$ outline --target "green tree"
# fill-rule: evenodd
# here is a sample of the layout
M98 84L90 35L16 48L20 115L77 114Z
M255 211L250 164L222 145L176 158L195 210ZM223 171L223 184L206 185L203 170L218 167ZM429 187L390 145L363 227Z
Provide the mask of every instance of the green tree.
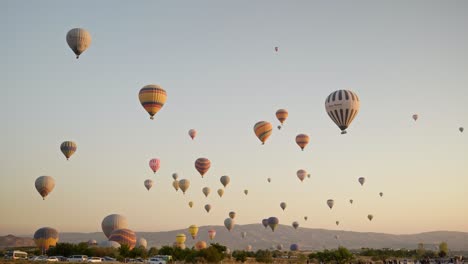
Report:
M138 258L136 257L146 258L148 254L147 255L147 251L144 247L140 246L141 247L136 247L131 250L129 254L129 257L132 258Z
M426 251L423 243L418 243L417 254L418 258L420 258L424 255L425 251Z
M232 255L236 261L242 262L242 263L246 261L247 259L247 253L244 251L234 251L232 254Z
M270 263L274 262L273 261L272 254L269 250L258 250L255 254L255 258L257 262Z
M128 245L124 244L122 244L119 249L119 253L121 257L125 258L129 257L130 253L130 249Z
M169 246L164 246L160 248L158 252L159 255L173 255L174 253L174 248Z
M147 255L151 257L152 256L158 255L159 254L159 250L155 247L151 247L148 252Z
M442 256L442 258L447 256L449 252L448 245L446 242L443 242L439 244L439 253L438 253L441 258Z

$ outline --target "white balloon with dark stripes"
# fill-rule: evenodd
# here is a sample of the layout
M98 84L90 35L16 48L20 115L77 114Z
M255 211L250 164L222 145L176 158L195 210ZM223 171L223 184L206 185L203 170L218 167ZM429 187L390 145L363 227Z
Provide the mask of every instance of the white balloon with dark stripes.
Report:
M354 92L347 90L338 90L333 92L326 98L325 105L326 110L329 116L333 121L341 130L341 134L347 134L346 130L354 119L358 113L360 108L360 102L358 96Z

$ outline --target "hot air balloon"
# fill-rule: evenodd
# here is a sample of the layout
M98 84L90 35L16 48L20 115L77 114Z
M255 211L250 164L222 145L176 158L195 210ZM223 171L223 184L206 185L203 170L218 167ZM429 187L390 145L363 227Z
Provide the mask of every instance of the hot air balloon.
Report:
M210 229L209 231L208 229L208 235L211 241L212 240L213 240L216 235L216 231L214 229Z
M110 242L111 241L115 241L121 245L126 245L128 246L130 250L134 248L136 244L136 235L133 230L127 229L118 229L113 231L109 237Z
M150 179L148 179L144 181L144 185L148 191L150 190L153 185L153 181Z
M175 243L172 245L176 248L180 248L178 249L185 250L186 249L186 245L184 243L180 244L179 243Z
M459 130L462 134L464 130L464 128L463 127L459 127Z
M91 42L91 37L90 33L86 30L82 28L74 28L69 31L68 32L66 36L66 41L69 46L76 55L77 60L81 54L90 46Z
M334 236L337 241L339 238L339 237L340 236L336 235Z
M222 197L224 193L224 190L222 189L218 189L217 192L220 198L221 197Z
M275 51L278 52L279 50L279 48L277 47L275 47Z
M277 227L279 223L279 219L275 217L271 217L269 218L268 219L268 226L272 229L273 233Z
M349 200L350 204L353 204L353 199L351 199Z
M59 234L57 230L53 228L49 227L45 227L38 229L34 234L34 241L37 246L41 251L43 253L48 250L50 246L55 246L56 244L59 239Z
M365 178L364 177L360 177L359 179L358 177L358 181L361 185L362 187L365 182Z
M245 238L247 234L248 233L244 231L242 232L241 233L241 237L244 238Z
M380 197L383 197L383 192L381 192L379 193Z
M288 111L285 109L280 109L276 111L276 116L279 121L280 121L281 125L277 127L279 128L277 129L281 129L282 126L286 119L287 119L288 115Z
M296 172L297 176L300 180L302 182L305 178L307 174L307 172L305 170L301 169Z
M225 175L226 176L222 176L220 177L220 181L225 188L230 182L230 177Z
M186 235L184 234L180 234L176 235L176 243L180 244L184 244L186 240Z
M333 199L329 199L328 201L327 199L327 205L328 205L331 210L334 205L334 200Z
M372 213L371 215L370 213L368 216L369 221L372 221L373 217Z
M140 238L137 240L136 247L142 247L146 249L147 247L147 240L144 238Z
M293 228L296 229L299 227L299 223L296 221L295 220L292 224Z
M246 247L246 251L252 251L252 246L251 245L247 245Z
M178 179L178 174L177 173L173 173L172 176L173 179L176 180Z
M266 229L268 226L268 219L262 219L262 224Z
M121 246L118 242L106 240L101 242L100 242L99 246L103 248L113 248L117 249L121 247Z
M342 130L341 134L346 134L346 130L356 116L359 111L360 106L360 102L358 96L354 92L347 90L339 90L331 93L326 99L325 104L326 111L335 124Z
M224 221L224 224L228 231L231 231L233 229L234 225L234 220L230 218L226 218Z
M281 251L283 249L283 245L282 244L278 244L276 247L276 249Z
M307 221L308 219L308 217L306 216L304 216L304 220Z
M211 208L212 208L210 204L206 204L204 207L208 214L210 212Z
M188 204L191 209L193 206L193 201L189 201L189 203Z
M197 250L206 249L207 247L207 243L204 241L198 241L197 243L196 241L195 248Z
M101 225L103 231L107 238L109 238L111 234L114 230L121 229L125 229L129 226L128 225L127 219L123 216L118 214L113 214L106 216L103 220Z
M149 165L151 169L155 174L160 167L160 160L156 158L149 160Z
M232 220L233 219L236 217L236 213L234 211L230 211L232 212L229 212L229 216Z
M66 141L62 143L60 147L62 153L63 153L67 160L74 154L77 149L77 146L75 142L71 141Z
M271 182L271 178L267 178L267 181L270 183Z
M290 247L290 251L298 251L299 249L299 248L298 244L291 244Z
M254 131L257 137L262 143L263 144L265 144L266 140L271 136L272 132L272 127L271 123L264 121L259 121L261 122L257 122L254 126Z
M36 179L35 184L36 189L42 197L44 201L45 200L45 196L46 198L50 192L54 189L55 185L55 181L53 177L49 176L41 176Z
M246 188L244 191L245 196L246 195L248 195L248 191L249 192Z
M301 149L303 151L305 147L306 147L309 142L309 140L310 140L308 135L304 134L300 134L296 136L296 142L297 144Z
M204 187L202 190L202 191L206 198L207 196L208 198L208 194L209 195L211 191L209 187Z
M338 226L340 222L338 221L336 221L336 225Z
M418 118L418 114L413 114L412 119L413 117L414 121L417 121Z
M172 185L176 192L179 190L179 181L178 180L174 180L172 184Z
M307 177L310 178L311 176L311 174L307 174Z
M92 239L90 241L89 239L87 243L88 245L89 246L96 246L98 244L96 240Z
M280 206L282 208L283 212L287 206L288 205L284 202L282 202L281 201Z
M206 158L198 158L195 162L195 167L198 172L199 172L202 177L202 178L209 169L211 165L211 161Z
M195 239L197 235L199 229L198 226L194 225L190 225L188 230L193 239Z
M179 182L179 188L183 191L184 195L187 189L188 189L190 185L190 181L187 179L181 179Z
M196 137L197 131L194 129L190 129L188 133L192 140Z
M139 98L140 102L144 108L148 113L150 115L150 119L154 119L154 115L163 107L165 103L167 98L167 94L165 90L161 86L153 84L151 84L143 87L139 92Z

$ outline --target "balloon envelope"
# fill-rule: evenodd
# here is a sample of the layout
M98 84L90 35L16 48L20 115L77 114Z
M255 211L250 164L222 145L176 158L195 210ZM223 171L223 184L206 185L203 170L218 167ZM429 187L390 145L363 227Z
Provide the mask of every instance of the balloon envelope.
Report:
M290 247L290 251L298 251L299 249L299 248L298 244L291 244Z
M272 229L273 233L277 227L279 223L279 219L275 217L271 217L269 218L268 219L268 226Z
M208 213L209 213L212 207L210 204L206 204L204 207L207 212Z
M280 109L276 111L276 116L279 121L280 121L281 125L283 125L283 124L286 120L288 116L288 111L285 109Z
M34 234L34 241L38 248L43 252L48 250L50 246L55 246L59 239L59 234L57 230L53 228L49 227L45 227L38 229Z
M218 189L217 192L220 198L221 197L222 197L224 193L224 190L222 189Z
M110 234L109 239L110 241L114 241L120 244L121 245L127 245L130 249L130 250L134 248L136 244L136 234L132 230L124 228L125 229L119 229L112 231L111 236Z
M202 191L206 198L207 196L208 198L208 194L209 195L211 191L209 187L204 187L202 190Z
M187 179L181 179L178 184L179 184L179 188L183 191L184 195L187 189L188 189L190 185L190 181Z
M197 131L194 129L190 129L188 133L192 140L196 137Z
M193 202L191 201L190 200L188 204L191 209L193 206Z
M206 158L198 158L195 162L195 167L196 169L200 174L203 177L209 169L211 165L211 161Z
M266 229L268 226L268 219L262 219L262 224Z
M307 172L305 170L301 169L297 171L296 174L300 181L302 182L305 178L307 174Z
M261 141L263 145L270 136L271 136L272 132L272 127L271 123L264 121L258 121L254 126L254 130L255 134L260 141Z
M231 231L233 229L234 225L234 220L230 218L226 218L224 221L224 224L228 231Z
M155 174L160 167L160 160L156 158L149 160L149 165L151 169Z
M141 104L148 113L150 115L150 119L154 119L154 115L159 112L162 107L163 107L165 103L167 98L167 94L165 90L160 86L155 84L151 84L143 87L139 92L139 99Z
M172 185L176 192L179 190L179 181L178 180L174 180L172 184Z
M296 143L303 151L306 146L307 146L310 140L309 136L305 134L300 134L296 136Z
M327 204L330 209L332 209L332 208L334 205L334 200L333 199L329 199L328 201L327 199Z
M244 194L247 195L248 195L249 190L248 192L248 190L244 190Z
M299 227L299 223L296 221L295 220L292 224L293 228L296 229Z
M463 127L459 127L459 131L462 132L464 131L464 128Z
M104 241L100 242L99 246L103 248L116 248L114 249L120 248L121 245L118 242L106 240L107 241Z
M230 177L225 175L226 176L222 176L220 179L220 181L225 188L230 182Z
M418 115L417 114L413 114L412 118L413 118L414 121L417 121L418 117Z
M326 98L325 105L326 111L334 123L339 127L343 134L345 134L347 129L358 113L360 108L360 102L358 96L354 92L347 90L338 90L333 92Z
M236 213L234 211L230 211L232 212L229 212L229 216L232 220L233 219L236 217Z
M208 235L210 239L210 240L214 239L214 238L216 235L216 231L214 229L210 229L209 231L208 229Z
M372 213L371 215L370 213L368 216L369 221L372 221L373 217Z
M362 187L365 182L365 178L364 177L360 177L359 179L358 177L358 181L361 185Z
M136 246L138 247L142 247L146 249L147 247L147 240L144 238L139 238L137 241Z
M199 229L198 226L194 225L191 225L188 230L193 239L195 239L197 235Z
M178 174L177 173L173 173L172 176L173 179L176 180L178 179Z
M197 250L206 249L207 247L207 243L204 241L198 241L195 245L195 247Z
M75 142L71 141L66 141L62 143L60 147L62 153L63 153L67 160L76 152L77 148L77 146Z
M129 226L128 225L127 219L123 216L118 214L113 214L106 216L103 220L101 226L103 231L105 235L109 238L111 234L114 230L121 229L125 229Z
M178 234L176 237L176 243L180 244L184 244L186 240L186 235L184 234Z
M44 200L45 200L45 196L46 198L50 192L51 193L55 186L55 181L53 177L49 176L41 176L37 178L35 182L35 187L36 189Z
M74 28L69 31L68 32L66 36L66 41L69 46L75 54L77 59L78 59L81 54L91 45L91 37L90 33L86 30L82 28Z
M148 191L150 190L153 185L153 181L150 179L148 179L144 181L144 185Z
M280 205L281 209L284 211L287 206L288 205L284 202L281 202Z

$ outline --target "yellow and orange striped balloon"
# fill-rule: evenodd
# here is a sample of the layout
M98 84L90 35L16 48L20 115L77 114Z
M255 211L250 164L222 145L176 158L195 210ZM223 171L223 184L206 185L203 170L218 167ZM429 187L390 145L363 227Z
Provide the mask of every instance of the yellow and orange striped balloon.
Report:
M139 98L140 102L144 108L150 115L150 119L154 119L154 115L162 108L166 101L167 97L166 91L160 86L153 84L144 86L139 93Z
M254 131L257 137L262 143L263 144L265 144L266 140L271 136L272 132L272 124L266 121L258 121L254 126Z
M127 245L130 249L130 250L134 248L136 244L136 236L135 232L129 229L118 229L113 231L109 237L109 241L114 241L120 244L121 245Z
M285 109L279 109L278 111L277 109L276 116L279 121L280 121L281 125L283 125L283 124L288 117L288 111ZM282 126L277 127L280 129L281 127Z
M297 146L298 144L302 151L303 149L304 151L304 149L307 145L309 143L309 139L310 140L308 135L304 134L300 134L296 136L296 140Z

